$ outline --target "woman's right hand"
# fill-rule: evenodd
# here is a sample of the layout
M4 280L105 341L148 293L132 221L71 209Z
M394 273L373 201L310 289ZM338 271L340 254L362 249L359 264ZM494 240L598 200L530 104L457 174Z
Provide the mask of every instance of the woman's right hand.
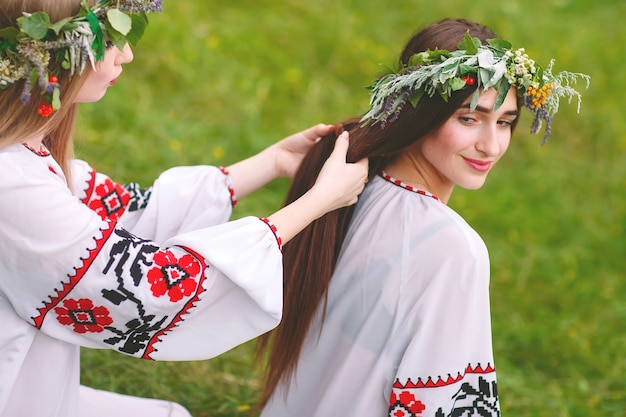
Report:
M308 192L314 195L316 200L323 204L327 204L326 213L339 208L352 205L356 203L360 194L363 190L368 178L368 159L363 159L354 163L350 163L346 162L346 157L349 145L349 135L347 131L343 131L336 140L333 151L323 166L318 176L314 185Z
M364 159L354 163L345 162L349 144L347 132L343 132L336 140L333 151L323 166L312 188L299 198L267 218L275 225L281 236L283 243L287 242L312 222L327 213L336 209L355 204L367 181L368 171L368 160Z

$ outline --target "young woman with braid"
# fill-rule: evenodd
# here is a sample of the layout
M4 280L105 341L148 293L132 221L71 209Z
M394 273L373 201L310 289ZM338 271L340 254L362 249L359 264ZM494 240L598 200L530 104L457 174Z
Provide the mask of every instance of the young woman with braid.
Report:
M447 204L455 186L478 190L491 170L506 151L523 107L533 114L532 134L545 123L547 140L560 97L581 97L570 85L586 75L563 72L553 75L550 66L541 69L522 49L514 50L485 26L463 19L447 19L425 27L410 39L400 57L400 71L380 78L372 88L371 107L366 115L338 124L336 132L323 138L306 156L292 184L286 203L296 200L312 185L339 132L350 131L349 160L369 159L369 181L356 206L339 209L317 219L284 248L285 287L284 319L278 327L260 339L259 354L267 368L260 403L263 417L312 416L407 417L500 416L491 338L489 298L489 262L487 250L479 235Z

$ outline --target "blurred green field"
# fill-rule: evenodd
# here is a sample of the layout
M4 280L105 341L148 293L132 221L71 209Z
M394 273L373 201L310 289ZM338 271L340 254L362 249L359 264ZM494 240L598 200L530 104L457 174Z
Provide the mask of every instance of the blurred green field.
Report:
M377 74L380 64L390 65L410 35L424 25L444 17L467 17L486 24L544 64L556 57L555 70L567 69L591 74L591 88L585 92L581 114L577 117L574 105L564 104L555 119L550 143L540 147L541 138L528 135L529 114L523 114L520 127L508 153L480 191L456 190L450 203L483 236L492 257L491 299L494 345L503 415L521 417L626 417L626 197L626 119L623 115L626 100L619 86L625 73L626 3L622 0L510 0L506 1L430 0L375 1L371 0L238 0L227 2L200 0L164 0L165 14L151 17L151 25L118 83L99 104L83 105L76 135L77 155L121 182L136 181L148 186L161 171L175 165L228 164L260 150L276 140L318 122L332 123L366 111L368 98L365 88ZM170 363L144 362L109 351L82 350L82 380L87 385L137 395L167 398L183 403L197 417L243 415L254 402L259 383L251 362L252 342L209 361ZM235 215L268 215L280 206L288 182L279 180L238 204Z

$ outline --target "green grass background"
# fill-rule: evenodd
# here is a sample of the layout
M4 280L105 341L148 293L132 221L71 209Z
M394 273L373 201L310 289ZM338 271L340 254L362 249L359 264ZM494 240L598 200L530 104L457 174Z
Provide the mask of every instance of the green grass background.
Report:
M626 119L623 115L626 43L626 3L622 0L511 0L505 1L433 0L237 0L226 2L199 0L164 0L165 14L152 16L150 28L118 83L100 103L82 106L76 137L77 154L117 180L150 184L160 171L175 165L228 164L255 153L280 138L319 122L331 123L366 111L368 98L365 88L377 74L380 64L390 65L410 35L424 25L444 17L467 17L486 24L544 64L556 57L555 70L567 69L591 74L591 88L585 92L581 114L576 116L575 105L564 103L554 122L551 142L540 147L541 137L528 135L529 116L525 113L509 151L480 191L456 190L450 203L484 237L492 258L491 300L494 343L503 415L519 417L626 417L626 329L625 234ZM252 405L259 386L257 370L251 365L253 344L248 343L209 361L166 363L145 362L108 351L82 350L82 379L85 384L129 394L172 399L186 405L196 417L242 415ZM279 207L288 183L280 179L240 203L234 215L267 215Z

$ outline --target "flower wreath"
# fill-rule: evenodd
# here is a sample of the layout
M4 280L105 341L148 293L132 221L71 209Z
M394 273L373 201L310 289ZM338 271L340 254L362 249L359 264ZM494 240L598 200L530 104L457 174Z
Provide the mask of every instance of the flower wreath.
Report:
M470 106L472 111L476 108L480 92L493 87L499 92L494 106L495 111L502 105L511 87L516 88L518 96L522 97L523 104L534 116L530 132L536 135L545 121L546 127L543 143L547 141L551 133L552 116L558 111L560 97L567 97L569 103L575 96L580 111L581 94L572 87L580 78L585 80L588 88L591 77L585 74L564 71L552 75L553 59L545 69L528 57L523 48L512 50L511 43L502 39L490 39L484 46L479 39L471 37L467 31L463 42L458 45L458 50L452 52L438 49L421 52L412 56L408 64L397 72L392 72L379 78L371 87L370 109L361 119L364 125L376 123L381 123L381 128L396 120L408 100L414 108L425 93L431 97L437 92L446 102L451 94L468 86L478 86L472 96Z
M82 74L88 61L95 68L96 61L103 60L106 43L111 43L121 50L128 43L135 45L142 35L148 23L146 13L160 11L162 0L101 0L91 9L86 0L82 0L78 14L53 23L46 12L23 13L16 21L17 26L0 28L0 89L4 89L20 80L25 80L20 99L25 105L30 101L32 91L38 86L44 101L37 111L44 118L60 108L60 94L59 73L50 70L49 66L51 59L72 76L76 73Z

